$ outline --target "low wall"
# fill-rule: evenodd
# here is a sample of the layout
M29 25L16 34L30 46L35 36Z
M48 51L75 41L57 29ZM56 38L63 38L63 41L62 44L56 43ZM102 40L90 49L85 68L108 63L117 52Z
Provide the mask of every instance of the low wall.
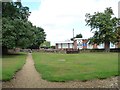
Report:
M78 53L87 52L85 53L90 52L105 52L105 49L33 49L32 48L32 52L42 52L55 53L68 53L66 54L74 53ZM120 48L112 48L114 49L110 49L110 52L120 52ZM25 52L30 52L31 50L31 49L22 49L18 51ZM10 50L13 51L15 50Z

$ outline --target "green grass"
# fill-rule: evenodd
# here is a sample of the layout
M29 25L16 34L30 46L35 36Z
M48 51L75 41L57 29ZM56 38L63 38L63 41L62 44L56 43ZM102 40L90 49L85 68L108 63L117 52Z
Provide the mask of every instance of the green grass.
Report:
M2 78L0 78L0 80L7 81L13 78L14 74L19 70L21 69L24 64L26 60L26 54L25 54L21 53L23 54L10 55L6 55L2 57Z
M113 76L117 76L118 74L118 54L116 53L89 53L71 54L62 54L44 53L33 53L33 58L35 62L35 66L38 72L41 73L43 79L45 79L49 81L56 81L58 82L62 81L62 82L66 81L75 80L79 80L84 81L94 79L102 79Z

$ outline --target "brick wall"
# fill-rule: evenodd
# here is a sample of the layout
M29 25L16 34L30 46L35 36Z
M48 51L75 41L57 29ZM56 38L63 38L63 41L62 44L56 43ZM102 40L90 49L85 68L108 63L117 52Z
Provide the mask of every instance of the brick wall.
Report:
M93 48L93 49L97 49L98 48L96 43L95 45L94 43Z
M58 49L58 44L56 42L56 49Z
M73 48L76 49L77 49L77 40L74 40L74 44Z

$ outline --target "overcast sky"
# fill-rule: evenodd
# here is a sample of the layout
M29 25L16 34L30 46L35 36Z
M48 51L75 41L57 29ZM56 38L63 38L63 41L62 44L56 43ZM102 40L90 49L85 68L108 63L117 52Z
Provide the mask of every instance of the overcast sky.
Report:
M51 45L55 45L55 42L68 40L73 37L73 27L74 29L74 35L81 33L83 36L83 38L88 38L92 36L94 34L90 32L90 27L88 26L84 26L86 25L85 18L85 14L88 13L92 14L95 12L102 12L108 7L112 7L113 10L116 17L118 17L118 4L119 0L35 0L25 0L25 3L24 0L20 0L22 1L24 6L26 6L25 5L29 7L31 12L32 12L29 18L29 19L33 24L34 25L41 27L44 29L47 35L46 40L51 42Z

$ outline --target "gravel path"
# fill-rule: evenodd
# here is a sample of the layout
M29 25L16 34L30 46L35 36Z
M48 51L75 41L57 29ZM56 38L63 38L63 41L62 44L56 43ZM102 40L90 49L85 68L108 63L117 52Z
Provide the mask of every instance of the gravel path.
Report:
M99 88L97 87L106 88L117 88L118 86L117 82L118 77L112 77L107 79L101 80L97 80L99 79L84 82L78 81L61 82L50 82L42 79L40 75L36 70L34 66L34 62L33 61L32 56L29 52L26 62L26 63L20 71L16 73L15 78L8 82L3 82L2 84L3 86L1 87L6 88Z

